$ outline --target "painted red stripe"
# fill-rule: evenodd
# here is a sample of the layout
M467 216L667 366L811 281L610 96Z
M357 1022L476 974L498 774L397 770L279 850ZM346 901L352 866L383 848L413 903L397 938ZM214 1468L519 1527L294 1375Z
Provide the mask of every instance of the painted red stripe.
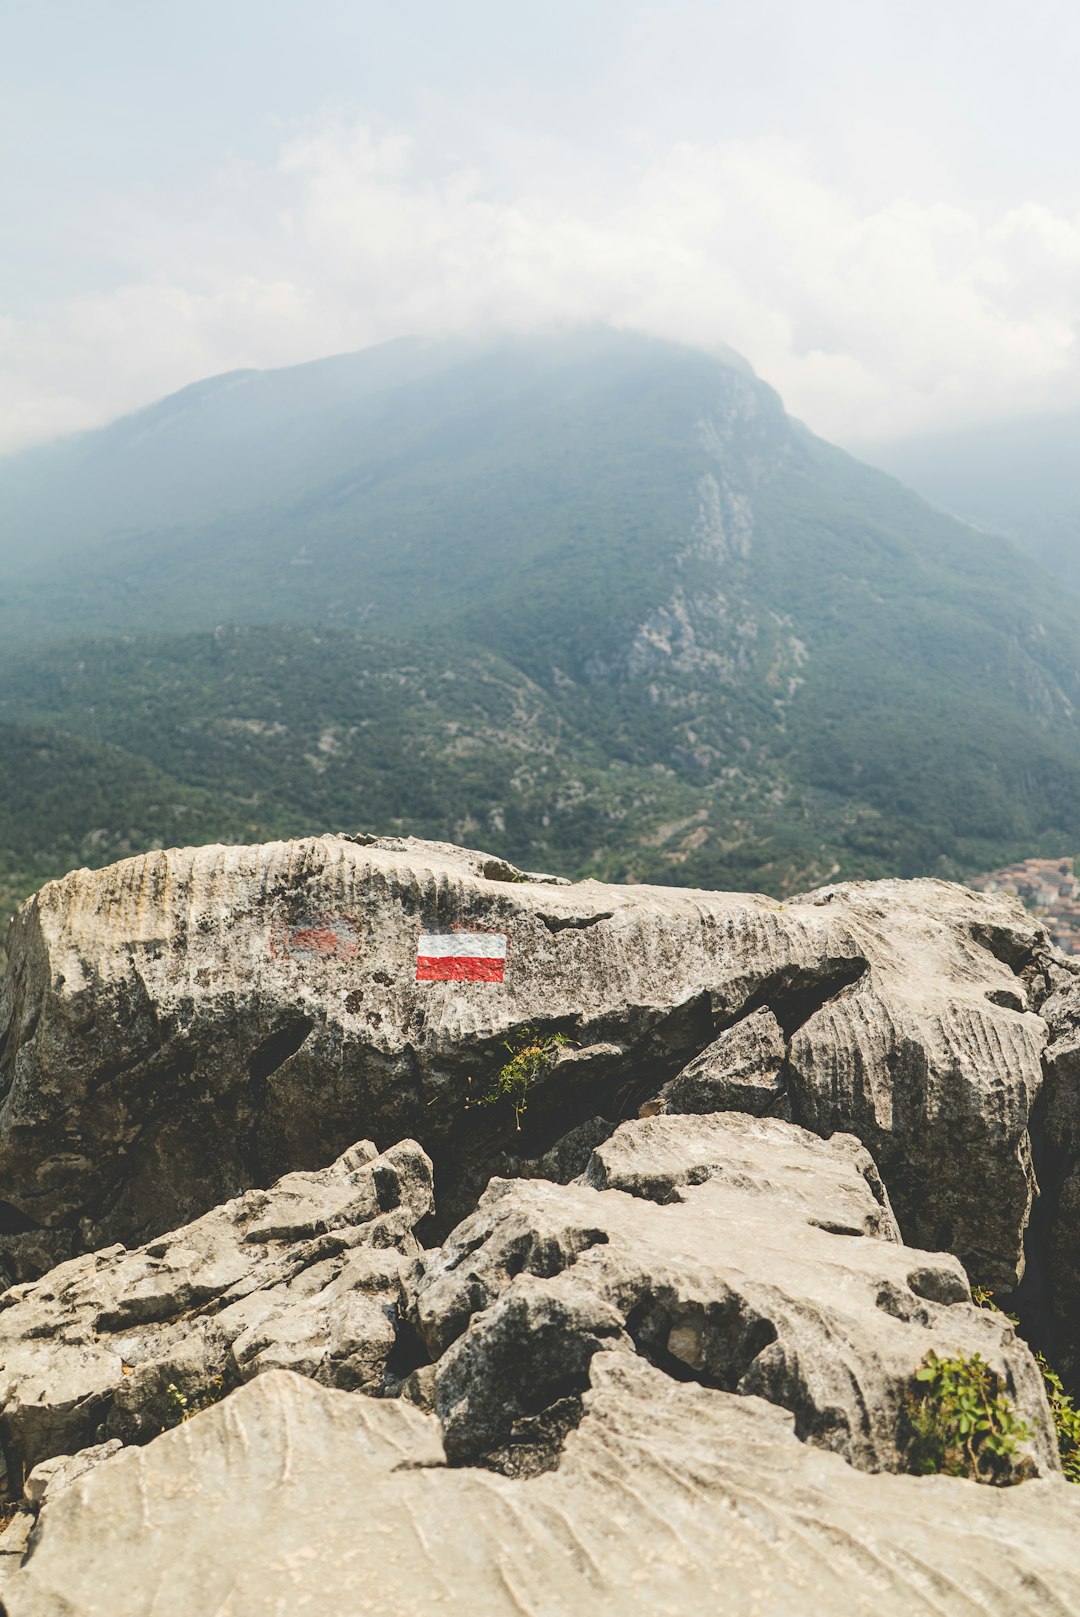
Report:
M419 956L417 962L416 981L468 981L503 982L505 962L502 958L484 958L472 956L447 956L443 957Z

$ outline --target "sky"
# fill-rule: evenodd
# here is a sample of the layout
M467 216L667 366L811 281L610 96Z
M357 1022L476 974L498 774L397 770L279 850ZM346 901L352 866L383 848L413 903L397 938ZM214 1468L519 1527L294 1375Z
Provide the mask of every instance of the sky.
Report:
M200 378L233 369L291 364L408 334L541 329L553 323L603 320L703 348L735 347L817 433L849 446L1080 403L1080 95L1080 9L1054 0L666 0L183 0L0 0L0 453L99 424Z

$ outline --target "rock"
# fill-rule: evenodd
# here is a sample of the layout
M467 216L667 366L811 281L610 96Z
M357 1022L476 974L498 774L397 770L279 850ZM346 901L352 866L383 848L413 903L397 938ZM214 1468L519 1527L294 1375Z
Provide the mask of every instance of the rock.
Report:
M334 1386L376 1392L393 1389L402 1276L420 1250L411 1230L431 1208L430 1163L418 1146L408 1140L379 1155L368 1141L354 1147L325 1171L289 1174L267 1191L251 1190L182 1228L131 1252L117 1246L71 1260L36 1282L13 1287L0 1297L0 1437L11 1475L44 1476L41 1463L108 1439L143 1442L226 1392L229 1387L271 1368L289 1367Z
M12 1513L0 1517L0 1609L1 1611L4 1591L9 1578L16 1573L25 1556L29 1540L35 1524L35 1517L29 1506L20 1503Z
M869 1153L852 1136L836 1135L822 1142L796 1126L755 1126L743 1114L713 1114L694 1119L668 1115L647 1121L647 1126L624 1125L594 1150L583 1177L595 1189L617 1189L662 1204L682 1199L681 1190L717 1178L755 1196L776 1197L781 1207L795 1207L815 1227L840 1235L865 1235L900 1243L901 1237L883 1184Z
M21 1558L34 1525L34 1515L30 1507L20 1502L3 1517L0 1527L0 1578L10 1569L5 1558L14 1557Z
M1080 1491L1054 1479L998 1490L963 1481L859 1473L837 1456L797 1442L786 1414L761 1400L673 1380L630 1354L599 1353L592 1359L583 1421L567 1435L560 1469L528 1480L444 1466L436 1421L401 1401L377 1401L324 1388L285 1372L272 1372L181 1427L94 1470L48 1506L35 1535L34 1553L3 1588L7 1617L182 1617L225 1610L233 1617L311 1610L323 1617L411 1617L418 1611L513 1617L527 1611L550 1617L667 1617L751 1611L757 1617L933 1617L969 1609L1005 1617L1075 1612Z
M762 1006L726 1030L664 1087L660 1094L668 1113L707 1113L732 1110L761 1114L789 1116L790 1102L786 1088L787 1041L773 1012Z
M786 1122L732 1113L707 1116L660 1116L624 1124L595 1152L583 1182L494 1181L477 1209L438 1251L425 1253L413 1290L411 1316L435 1363L434 1400L452 1461L536 1469L558 1461L565 1425L587 1385L592 1356L607 1349L640 1353L669 1374L731 1392L759 1395L793 1412L797 1434L866 1470L902 1470L909 1464L909 1432L903 1414L916 1370L931 1349L940 1356L978 1352L999 1373L1034 1435L1022 1466L1054 1474L1060 1466L1039 1370L1003 1315L973 1306L964 1272L955 1258L903 1246L873 1163L857 1141L844 1135L823 1141Z
M24 1498L27 1504L36 1509L40 1507L47 1497L55 1498L81 1476L119 1451L124 1446L119 1439L111 1439L82 1450L73 1455L59 1455L38 1463L28 1475L24 1488Z
M1035 1260L1018 1299L1031 1323L1036 1338L1074 1390L1080 1382L1080 984L1070 985L1051 996L1043 1005L1050 1038L1044 1061L1045 1086L1033 1124L1039 1157L1040 1197L1034 1211L1028 1246Z
M594 1148L611 1137L617 1125L607 1119L596 1117L585 1121L572 1129L539 1158L519 1164L517 1171L523 1177L548 1179L556 1183L564 1184L577 1177L588 1167Z
M330 1162L363 1130L381 1145L411 1135L434 1157L444 1229L465 1213L508 1151L535 1158L586 1117L627 1117L673 1078L687 1088L713 1081L744 1106L780 1079L791 1118L822 1135L851 1131L874 1153L907 1241L956 1251L980 1283L1007 1290L1017 1279L1034 1180L1027 1123L1041 1084L1045 1026L1036 1012L1049 983L1051 955L1044 931L1014 901L932 881L839 885L781 905L760 895L711 894L660 888L538 884L492 856L414 840L325 837L255 847L160 851L46 885L15 917L0 1010L0 1221L12 1276L49 1231L66 1230L81 1248L150 1239L249 1187ZM467 1108L507 1062L507 1045L531 1026L575 1041L531 1086L521 1135L510 1104ZM451 981L416 972L419 934L459 929L492 937L496 958L475 980ZM781 1029L787 1053L781 1069L716 1067L718 1041L744 1019L722 1050L774 1024ZM713 1053L691 1080L686 1069L707 1050Z

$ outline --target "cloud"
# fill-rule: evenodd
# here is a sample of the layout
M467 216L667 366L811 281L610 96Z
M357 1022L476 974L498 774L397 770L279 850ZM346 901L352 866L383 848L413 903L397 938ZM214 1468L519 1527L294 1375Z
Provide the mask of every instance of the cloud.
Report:
M0 444L8 448L104 420L199 377L232 368L292 363L410 333L537 328L551 321L604 320L708 348L726 344L743 352L792 410L825 436L852 443L964 420L1072 403L1080 397L1080 219L1027 200L994 212L900 194L867 202L826 181L791 140L678 141L617 167L517 133L486 165L442 166L407 132L341 116L293 133L271 166L229 171L204 205L147 218L126 285L40 305L22 320L0 322Z

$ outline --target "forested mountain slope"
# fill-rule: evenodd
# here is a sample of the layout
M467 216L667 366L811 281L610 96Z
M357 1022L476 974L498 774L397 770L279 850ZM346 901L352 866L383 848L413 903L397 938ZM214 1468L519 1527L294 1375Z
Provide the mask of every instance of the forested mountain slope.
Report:
M175 840L176 806L199 812L200 834L231 836L357 826L478 840L528 866L785 892L835 874L960 873L1033 851L1069 851L1080 837L1080 643L1074 601L1004 542L975 533L804 430L744 364L621 333L594 330L484 344L405 342L285 371L241 374L201 384L109 428L1 463L0 721L62 730L90 748L109 745L169 783L153 840ZM17 837L0 857L18 870Z

